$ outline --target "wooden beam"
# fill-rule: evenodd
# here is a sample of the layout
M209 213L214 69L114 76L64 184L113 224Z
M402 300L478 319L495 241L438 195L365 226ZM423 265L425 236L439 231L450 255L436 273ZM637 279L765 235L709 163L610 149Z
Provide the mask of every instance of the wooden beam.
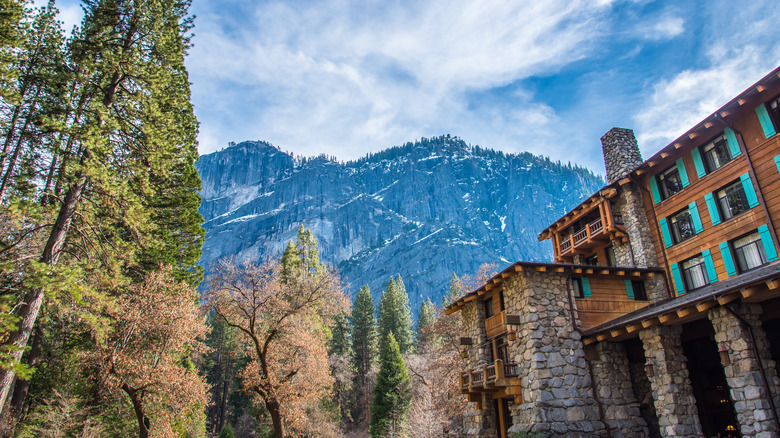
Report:
M774 279L770 280L765 282L765 283L767 287L771 290L777 289L780 285L780 279Z
M634 271L630 274L633 276L641 277L642 273L639 271Z
M619 181L619 185L622 185L620 186L627 184L631 182L631 179L629 178L624 178Z
M597 342L597 338L595 337L588 337L583 340L583 344L586 345L590 345Z
M585 273L590 275L594 273L594 270L592 269L585 269Z
M722 111L721 113L720 111L720 115L723 119L724 118L729 115L730 115L730 112L728 111Z
M564 268L562 267L558 267L554 269L554 271L560 273L564 272Z
M697 138L698 134L697 132L692 132L687 136L691 139Z
M636 323L638 324L633 324L626 327L626 332L628 333L632 333L637 331L643 328L642 323Z
M674 148L676 149L680 149L682 146L682 144L678 142L674 144Z
M673 312L662 315L658 317L659 321L662 324L678 319L677 314Z
M609 338L609 334L605 333L604 333L597 335L596 338L599 342L603 341Z
M584 271L583 270L582 268L574 268L573 271L573 273L580 274Z
M740 99L736 102L741 106L744 105L747 101L743 98L744 99Z
M521 266L518 265L514 267L515 272L523 272L524 268Z
M651 167L656 166L654 165L659 164L655 161L648 161L647 164L648 164L650 168Z
M678 318L682 318L698 313L698 312L695 307L691 307L689 308L681 309L677 310L676 314Z
M762 92L767 89L766 88L764 85L758 85L760 86L756 86L758 87L756 88L758 92Z
M616 275L621 276L625 276L626 274L626 272L622 270L620 270L616 272Z
M536 266L536 271L539 272L544 272L548 269L546 267L542 266L538 266L537 268Z
M705 128L708 129L714 125L710 122L706 122L704 125Z
M603 269L599 271L599 274L602 275L609 275L610 273L611 272L607 269Z
M696 306L697 311L702 312L704 312L715 306L717 302L713 300L712 301L708 301L701 303Z
M647 328L653 327L660 324L659 318L658 317L655 317L648 319L641 322L642 327L646 329Z
M613 338L615 338L623 334L623 328L621 328L616 330L610 331L610 336Z
M648 172L644 169L638 169L634 172L638 175L641 175ZM651 163L651 166L655 164L656 163Z
M670 154L666 152L661 152L661 154L660 155L662 159L664 159L670 156Z
M749 287L751 288L742 289L740 292L743 299L747 299L751 297L753 297L757 295L761 292L761 288L759 287Z
M506 278L510 276L512 274L506 273L502 273L501 276L502 278Z
M726 295L717 299L718 303L722 306L731 302L741 297L740 293L731 293L733 294Z

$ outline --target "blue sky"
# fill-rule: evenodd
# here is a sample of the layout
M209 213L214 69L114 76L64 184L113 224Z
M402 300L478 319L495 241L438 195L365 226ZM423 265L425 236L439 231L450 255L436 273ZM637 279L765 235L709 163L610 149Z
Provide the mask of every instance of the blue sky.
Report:
M265 140L297 155L329 154L345 160L416 139L450 133L472 144L513 152L526 151L579 163L603 174L599 137L614 126L633 128L646 158L780 64L780 9L775 1L643 1L597 0L493 1L429 0L297 1L193 0L192 12L197 15L193 48L187 61L196 115L201 123L199 139L201 154L224 148L229 141ZM73 1L60 3L66 23L79 15Z

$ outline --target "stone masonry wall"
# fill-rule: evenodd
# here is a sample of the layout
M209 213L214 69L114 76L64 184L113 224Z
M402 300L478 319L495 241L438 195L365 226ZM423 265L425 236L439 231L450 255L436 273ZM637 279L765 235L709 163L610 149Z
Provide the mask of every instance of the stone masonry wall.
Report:
M463 337L470 337L473 345L461 347L468 353L467 358L462 358L462 365L461 370L472 370L486 363L488 359L484 345L486 341L484 306L477 300L465 304L460 312L464 325ZM464 435L470 437L477 437L492 436L496 431L491 427L490 404L485 404L483 398L482 410L477 409L477 402L470 402L464 414Z
M640 337L642 341L646 356L654 366L654 375L649 378L652 388L656 411L658 415L661 436L682 438L703 436L687 367L687 360L683 351L680 337L682 326L658 326L646 329L640 332Z
M640 413L647 424L649 434L649 438L660 438L658 419L655 408L652 393L652 388L643 363L629 363L629 370L631 377L634 394L638 400Z
M615 127L602 136L601 140L607 175L607 179L609 184L616 181L629 173L638 167L643 162L633 130Z
M513 425L509 432L534 432L549 436L583 437L605 436L605 425L600 421L597 407L590 395L591 384L580 335L571 326L566 275L561 273L541 272L524 272L504 281L507 313L519 315L521 323L517 330L518 338L509 345L509 354L519 365L519 371L523 389L522 403L511 405Z
M715 339L718 344L726 347L729 352L730 364L724 366L724 371L740 426L740 431L743 437L769 438L778 436L778 431L772 415L769 397L773 395L776 405L780 407L780 400L778 396L780 385L775 364L770 355L768 340L760 322L761 306L754 304L743 304L736 306L732 309L753 328L753 334L769 385L775 394L768 394L764 385L764 381L759 369L758 359L755 354L747 327L726 308L718 307L711 309L708 316L715 330Z
M595 347L599 359L592 361L598 395L604 409L606 417L614 438L625 437L648 437L647 425L640 412L639 405L634 395L629 368L629 360L623 344L610 342L599 342Z

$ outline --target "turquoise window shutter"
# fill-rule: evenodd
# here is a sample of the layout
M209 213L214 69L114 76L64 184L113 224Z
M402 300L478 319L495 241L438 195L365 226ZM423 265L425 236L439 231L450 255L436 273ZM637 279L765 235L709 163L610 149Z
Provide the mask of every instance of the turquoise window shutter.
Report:
M705 199L708 209L711 220L713 226L719 224L721 221L719 214L718 208L712 193L705 194Z
M651 191L654 203L655 204L659 203L661 199L660 194L658 187L656 177L652 175L649 179L649 182L651 187Z
M780 170L780 155L774 157L774 160L778 169L779 172Z
M767 139L776 134L776 131L766 108L765 104L762 103L758 106L755 109L757 115L765 136Z
M744 173L740 178L750 209L758 205L759 205L758 199L751 180L749 173Z
M758 229L761 238L767 257L768 261L771 262L778 260L778 255L767 225L761 225Z
M669 229L668 227L666 218L662 218L659 222L665 247L668 248L672 246L672 242Z
M703 232L703 225L699 213L697 206L695 201L688 205L689 212L691 216L694 226L695 230L697 234Z
M682 158L678 158L676 162L678 173L680 177L681 183L683 187L687 187L690 183L686 169Z
M698 148L694 148L691 153L694 163L696 172L698 177L701 178L706 175L706 171L702 161L700 153Z
M704 250L702 253L703 259L704 257L705 266L710 283L714 283L718 281L717 275L711 255L710 250Z
M728 277L736 275L736 270L734 264L728 244L728 242L721 242L719 246L724 262Z
M590 297L592 296L591 289L588 278L582 277L584 278L581 278L583 289L583 293L584 297Z
M677 262L670 266L676 290L678 295L681 295L685 293L684 286Z
M729 128L727 128L723 130L727 138L727 142L729 146L732 157L736 157L741 155L741 149L738 141L734 131Z
M626 289L627 295L628 298L634 300L635 298L632 282L631 280L624 280Z

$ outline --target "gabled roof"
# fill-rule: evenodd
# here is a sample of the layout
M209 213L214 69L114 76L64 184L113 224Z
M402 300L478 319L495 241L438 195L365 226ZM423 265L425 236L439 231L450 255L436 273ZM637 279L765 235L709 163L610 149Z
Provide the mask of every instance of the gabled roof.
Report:
M640 277L665 273L662 268L645 268L610 266L582 265L576 264L554 263L522 262L516 262L495 275L482 286L458 298L445 308L446 313L450 314L459 310L468 302L472 301L494 289L502 287L503 281L520 272L548 272L567 273L577 275L607 275L619 277Z
M665 162L679 150L683 148L702 135L713 135L717 132L708 133L709 128L715 128L719 131L729 126L725 119L730 115L735 113L736 109L750 102L757 101L756 97L766 89L780 86L780 65L771 72L714 112L649 158L634 170L620 180L606 186L591 196L582 203L554 222L540 233L538 237L540 241L551 237L551 231L558 227L578 209L590 202L606 189L617 187L642 174L651 172L651 168Z

